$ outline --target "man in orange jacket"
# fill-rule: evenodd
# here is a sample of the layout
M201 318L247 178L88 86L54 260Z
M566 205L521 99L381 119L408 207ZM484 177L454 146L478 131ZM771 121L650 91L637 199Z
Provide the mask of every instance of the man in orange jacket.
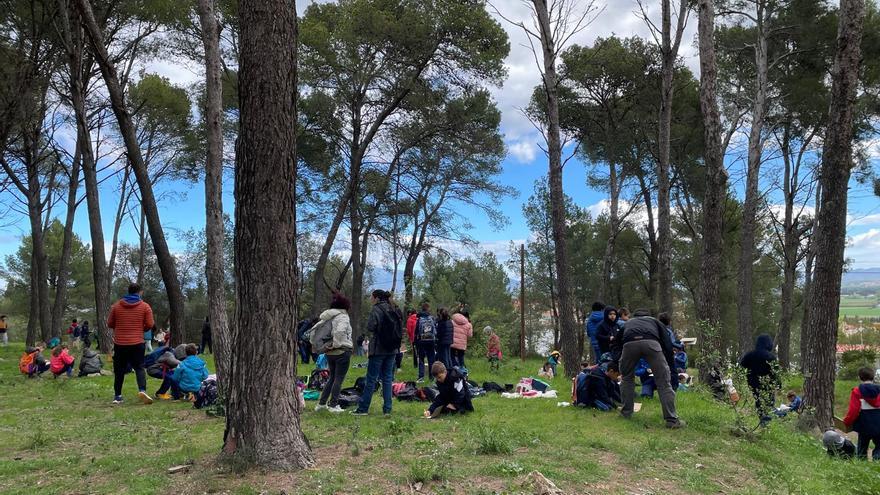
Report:
M109 328L113 330L114 351L113 355L114 381L114 397L113 404L119 404L123 403L122 388L126 372L129 367L135 371L139 393L138 397L145 404L152 404L153 400L146 392L146 376L143 365L145 350L144 331L155 325L151 306L142 300L143 292L139 284L133 283L128 286L128 294L115 304L111 309L107 323Z

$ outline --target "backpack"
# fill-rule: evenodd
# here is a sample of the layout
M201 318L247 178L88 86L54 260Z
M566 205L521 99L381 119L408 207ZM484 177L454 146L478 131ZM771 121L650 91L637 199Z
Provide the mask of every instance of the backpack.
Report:
M583 371L572 379L572 404L585 406L588 405L589 398L588 381L588 373Z
M403 331L403 325L401 319L401 315L395 310L388 311L381 309L382 317L378 327L376 330L375 335L379 343L386 349L399 349L402 341Z
M196 393L195 398L194 407L198 409L215 404L219 396L217 380L208 378L201 383L200 390Z
M493 392L502 393L505 389L500 385L494 382L483 382L482 388L488 392Z
M37 350L29 353L25 353L20 359L19 366L20 372L23 374L30 375L34 372L36 367L35 362L36 357L38 353Z
M329 380L329 371L321 369L314 369L309 378L307 388L313 390L322 390Z
M333 339L332 335L333 323L332 324L333 318L329 320L323 320L306 332L308 339L311 344L313 353L319 354L323 354L332 347Z
M435 342L437 333L436 328L436 324L434 320L431 316L420 316L417 321L417 327L419 330L418 340Z

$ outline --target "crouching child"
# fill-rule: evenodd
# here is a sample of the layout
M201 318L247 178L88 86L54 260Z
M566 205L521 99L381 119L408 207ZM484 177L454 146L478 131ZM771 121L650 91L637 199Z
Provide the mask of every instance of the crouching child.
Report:
M855 455L856 449L855 445L840 431L835 429L828 429L823 435L822 442L830 457L838 457L844 459L850 459Z
M431 372L436 382L436 386L439 392L425 414L426 418L435 418L443 414L450 414L470 412L474 410L467 381L456 369L447 370L444 364L438 361L432 365Z
M198 346L189 343L186 347L186 356L174 370L171 376L172 383L171 390L174 399L180 399L185 395L194 396L200 389L202 381L206 379L209 375L206 364L202 359L197 356L198 352Z
M103 363L98 352L86 347L83 352L79 368L79 377L83 377L95 374L101 374Z
M44 372L50 368L50 363L42 354L43 348L39 346L34 347L27 347L24 353L20 358L19 367L21 373L31 378L35 376L39 376Z
M75 358L69 354L67 345L59 345L54 348L50 360L50 370L56 378L65 373L69 378L72 374L74 367Z

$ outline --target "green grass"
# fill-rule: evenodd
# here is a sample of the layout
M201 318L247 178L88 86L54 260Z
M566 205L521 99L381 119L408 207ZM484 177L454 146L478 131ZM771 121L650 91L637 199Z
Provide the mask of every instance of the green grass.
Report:
M684 493L795 494L880 493L880 464L829 460L815 438L795 432L792 421L777 421L756 439L740 439L728 433L734 419L732 411L696 392L678 394L678 408L689 427L678 432L664 429L657 400L645 401L642 411L626 422L615 414L556 405L552 399L510 400L494 395L475 399L475 414L429 421L420 418L426 404L395 401L391 419L380 416L381 398L376 395L369 418L314 412L309 402L302 423L317 458L317 468L297 473L245 472L218 459L224 424L185 403L160 402L148 407L136 403L133 375L126 378L125 405L112 407L112 378L26 380L17 371L20 343L0 351L0 494L118 493L123 494L181 493L289 493L306 494L410 492L409 484L423 483L423 492L478 494L523 492L525 475L537 469L568 493ZM507 361L498 374L491 374L482 360L472 359L468 362L474 380L512 383L537 371L540 361ZM552 382L562 401L569 401L570 381L559 377ZM845 409L851 382L838 385L837 410ZM168 467L194 462L190 472L168 475ZM365 374L364 368L352 368L346 384ZM399 378L415 379L411 362ZM150 393L158 387L158 380L150 379Z
M841 317L851 318L858 317L880 317L880 308L863 306L841 306L840 311Z

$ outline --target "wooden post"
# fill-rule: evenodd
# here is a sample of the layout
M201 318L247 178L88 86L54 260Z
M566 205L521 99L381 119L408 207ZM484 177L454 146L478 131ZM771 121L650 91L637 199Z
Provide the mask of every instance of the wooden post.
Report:
M520 350L521 361L525 361L525 309L526 305L525 296L525 255L524 244L521 244L520 251L521 259L520 282L521 280L520 295Z

